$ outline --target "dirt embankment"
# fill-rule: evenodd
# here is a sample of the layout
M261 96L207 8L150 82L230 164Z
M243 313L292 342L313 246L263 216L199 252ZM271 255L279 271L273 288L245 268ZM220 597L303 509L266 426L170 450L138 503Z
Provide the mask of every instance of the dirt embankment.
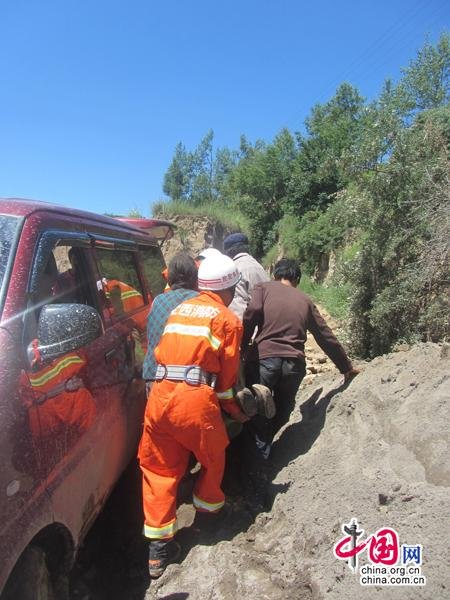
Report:
M170 219L177 227L175 236L171 239L164 243L162 250L167 264L177 252L185 251L194 257L204 248L212 246L220 250L223 248L223 240L231 231L215 220L209 217L173 215ZM167 218L166 214L163 218Z
M270 466L269 509L250 519L247 510L235 504L223 527L209 543L193 543L188 534L179 533L189 549L180 565L171 565L161 579L151 584L146 599L232 600L244 598L299 600L313 598L358 600L362 598L443 599L450 595L450 575L447 545L450 537L449 510L450 463L449 458L450 352L448 346L420 344L407 351L381 357L363 365L363 372L345 389L337 371L321 373L308 385L302 385L297 400L297 408L275 444ZM354 574L346 563L333 557L333 546L344 535L341 527L355 517L367 536L386 526L396 530L401 544L422 545L423 557L422 573L427 579L423 587L361 587L360 573ZM368 563L367 550L358 557L360 567Z

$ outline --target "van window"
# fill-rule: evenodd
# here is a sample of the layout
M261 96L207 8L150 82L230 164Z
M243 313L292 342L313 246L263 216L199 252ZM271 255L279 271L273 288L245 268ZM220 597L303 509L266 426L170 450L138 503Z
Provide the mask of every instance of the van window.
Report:
M153 298L164 291L166 283L162 273L165 267L163 256L159 247L151 246L140 246L140 250L142 259L142 263L145 275L149 285Z
M86 249L70 245L63 244L54 248L53 253L57 270L56 280L53 286L52 291L53 296L61 303L74 303L87 304L97 308L97 304L95 300L93 277L90 276L90 271L88 267L88 258Z
M36 337L39 317L42 306L49 304L74 303L87 304L98 310L98 306L95 291L95 280L89 268L87 248L61 244L53 248L50 252L39 252L34 260L33 270L38 265L42 265L28 305L24 340L28 343Z
M113 249L96 248L95 252L101 280L98 285L98 289L103 292L106 299L107 308L111 317L116 317L131 312L144 305L144 298L135 259L135 253L130 251Z

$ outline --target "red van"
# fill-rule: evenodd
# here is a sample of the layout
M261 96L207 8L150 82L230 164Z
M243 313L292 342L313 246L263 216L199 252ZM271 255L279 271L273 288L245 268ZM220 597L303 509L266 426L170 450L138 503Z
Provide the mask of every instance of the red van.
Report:
M6 199L0 201L0 448L2 463L0 471L0 598L17 600L62 599L67 597L67 575L79 545L122 472L135 454L141 431L145 402L144 383L141 377L141 365L145 350L146 321L153 297L164 290L165 282L161 274L165 266L159 244L150 227L144 230L112 218L39 202ZM170 223L153 221L158 238L171 235Z

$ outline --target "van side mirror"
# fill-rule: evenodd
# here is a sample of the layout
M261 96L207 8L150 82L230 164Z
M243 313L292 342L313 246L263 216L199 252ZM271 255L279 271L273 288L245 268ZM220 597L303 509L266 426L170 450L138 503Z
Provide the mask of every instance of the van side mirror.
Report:
M94 308L81 304L49 304L43 306L40 312L37 334L37 350L44 361L52 360L68 352L76 350L90 343L103 333L103 326L100 316ZM34 355L31 343L28 348L28 355L31 361Z

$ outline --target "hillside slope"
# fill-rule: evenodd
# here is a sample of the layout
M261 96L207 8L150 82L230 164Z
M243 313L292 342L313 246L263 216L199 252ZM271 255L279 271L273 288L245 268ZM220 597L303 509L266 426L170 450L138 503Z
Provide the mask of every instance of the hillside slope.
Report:
M233 505L233 511L218 536L207 545L193 544L181 564L170 566L161 579L151 584L146 597L224 600L244 598L300 600L308 598L347 599L371 598L432 599L448 598L450 586L447 545L450 536L449 513L449 457L450 353L448 345L420 344L407 351L384 356L364 364L362 373L345 389L341 387L342 377L335 372L321 374L299 391L296 411L275 444L271 467L272 480L269 491L273 499L272 510L260 513L249 527L238 505ZM333 546L343 535L341 527L354 517L367 536L385 526L398 531L400 544L423 545L423 574L428 579L425 587L373 587L364 590L346 563L333 557ZM360 566L369 562L365 551L359 558ZM179 534L184 541L190 538L186 529Z

